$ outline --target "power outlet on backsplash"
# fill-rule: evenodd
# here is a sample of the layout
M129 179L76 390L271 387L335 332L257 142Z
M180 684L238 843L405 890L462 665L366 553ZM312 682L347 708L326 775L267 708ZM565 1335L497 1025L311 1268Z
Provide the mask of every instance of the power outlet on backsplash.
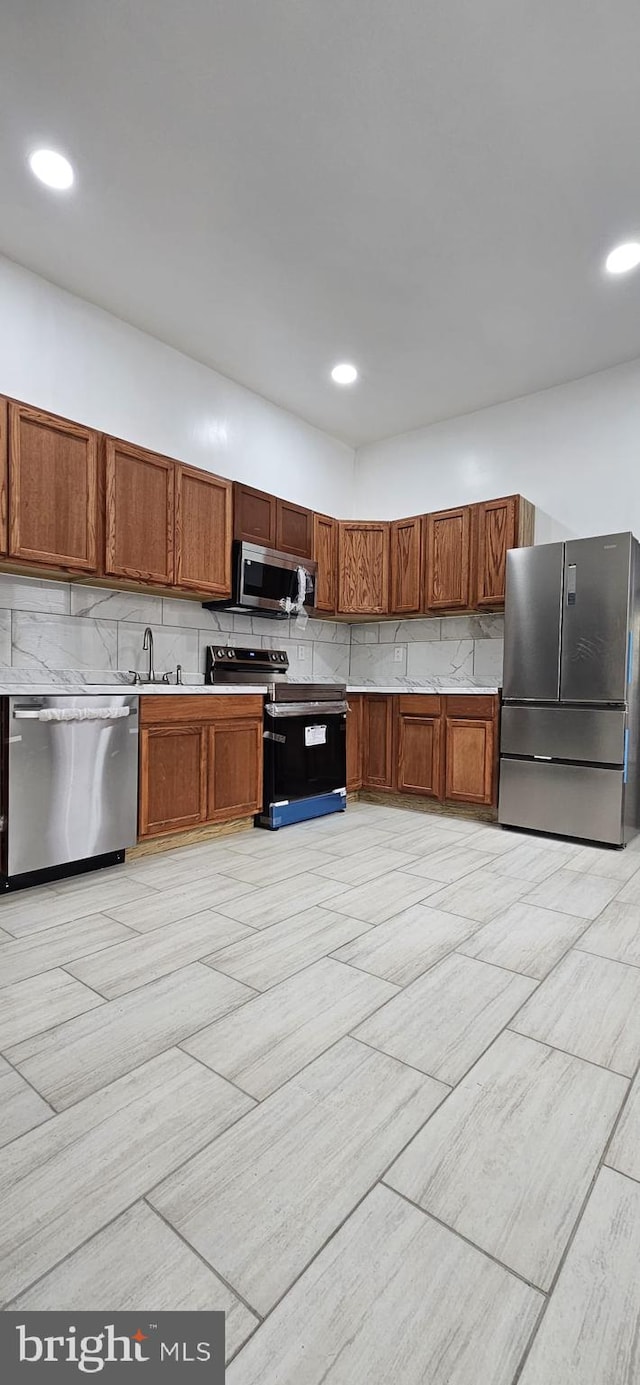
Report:
M394 649L394 662L398 663L402 663L404 654L404 649L400 646L396 646Z

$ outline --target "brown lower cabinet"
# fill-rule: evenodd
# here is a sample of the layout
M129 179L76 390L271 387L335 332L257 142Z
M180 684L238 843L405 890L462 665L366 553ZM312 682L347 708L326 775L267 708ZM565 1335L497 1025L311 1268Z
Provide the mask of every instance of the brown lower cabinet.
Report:
M443 738L442 716L439 696L409 695L397 697L397 791L422 795L438 799L442 798Z
M369 788L390 789L443 801L495 806L497 802L497 763L499 700L497 695L454 695L401 694L397 695L365 695L363 699L362 729L362 785Z
M363 786L386 789L394 787L394 696L368 694L364 696L363 717L363 771L362 780Z
M177 695L142 696L140 715L140 758L139 837L143 839L181 831L201 825L254 815L262 808L262 697L254 695Z
M363 704L364 700L362 694L349 694L346 728L346 787L348 792L358 791L362 786L363 772Z
M445 787L444 796L446 800L487 805L497 803L497 734L498 698L475 696L469 697L459 696L442 699L446 705L444 715L446 754Z

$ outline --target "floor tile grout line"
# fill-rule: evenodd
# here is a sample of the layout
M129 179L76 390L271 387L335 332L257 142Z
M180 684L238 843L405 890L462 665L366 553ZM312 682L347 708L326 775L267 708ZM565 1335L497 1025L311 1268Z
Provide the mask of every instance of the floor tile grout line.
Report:
M314 1062L325 1055L346 1039L356 1039L351 1031L347 1030L335 1039L324 1049L307 1060L301 1067L291 1074L263 1097L259 1098L248 1092L232 1079L229 1078L212 1067L201 1059L196 1059L207 1069L213 1072L223 1080L229 1082L245 1095L246 1095L257 1104L260 1105L276 1092L281 1090L287 1083L296 1079ZM360 1020L356 1021L358 1025L363 1023L379 1011L397 997L394 995L383 1001L370 1012ZM180 1048L196 1034L187 1036L175 1045ZM225 1015L220 1017L221 1021L230 1018L237 1012L234 1010ZM413 1069L423 1077L430 1076L419 1069ZM310 970L315 963L312 963L302 970ZM182 1049L189 1057L195 1057L185 1049ZM258 992L257 996L270 994L268 992ZM238 1010L244 1008L244 1004L235 1008ZM385 980L382 978L371 978L375 980ZM373 1049L372 1045L366 1044L368 1048ZM406 1063L402 1066L410 1067L412 1066ZM400 989L397 988L396 995L400 993ZM394 1061L399 1062L400 1060L394 1058ZM212 1025L218 1021L211 1021ZM393 1055L384 1055L388 1057L393 1057ZM303 974L300 972L294 975L298 975ZM275 990L276 986L270 989ZM251 1002L244 1002L245 1005ZM291 978L285 978L286 981ZM197 1034L202 1031L196 1031ZM210 1026L203 1026L206 1028Z
M577 944L592 925L592 920L582 920L584 923L584 928L577 934L575 939L569 944L562 954L558 957L544 977L539 978L533 977L529 979L537 980L539 985L542 985L552 974L560 964L569 954L572 950L579 950ZM470 956L463 951L465 943L478 935L474 933L455 949L463 954L461 955ZM514 975L530 976L530 973L515 971L514 969L505 967L504 970L513 971ZM492 923L500 920L498 915L496 919L489 921ZM473 960L486 960L476 956ZM578 919L578 916L565 915L565 917L573 917ZM483 925L480 927L485 927L490 925ZM494 962L493 965L501 965ZM508 909L513 906L507 906ZM557 913L562 911L553 911ZM520 901L515 902L520 903Z
M151 929L138 929L131 923L124 924L112 915L104 915L112 921L120 924L130 930L132 934L131 938L123 939L116 943L111 944L108 946L120 946L138 939L150 937L166 928L177 927L191 919L198 917L201 913L213 913L228 922L238 922L234 920L229 920L227 916L219 914L215 908L209 905L205 906L172 921L160 923ZM247 927L248 935L261 931L253 926L245 923L238 926Z
M111 1226L121 1217L127 1214L134 1207L143 1200L143 1194L139 1194L136 1198L111 1217L102 1225L94 1230L80 1242L35 1278L17 1292L0 1304L0 1311L6 1311L12 1303L33 1289L51 1274L57 1270L98 1235Z
M33 886L7 893L0 897L0 927L9 932L8 922L3 917L2 900L6 900L8 908L14 913L11 907L14 903L18 904L24 900L28 902ZM50 928L59 926L59 924L79 921L75 919L58 919L55 923L47 925L45 928L32 930L23 936L34 936L38 934L48 932ZM82 890L57 893L51 889L51 901L68 899L72 901ZM163 886L158 887L152 886L143 881L135 880L135 885L142 885L151 894L162 894ZM123 899L120 905L139 902L134 899L128 901ZM95 909L94 913L103 913L105 910ZM107 879L101 879L99 884L108 883ZM85 914L78 917L81 918L90 916ZM119 903L116 907L120 907Z
M386 1182L386 1173L380 1180L381 1185L388 1191L392 1193L428 1219L433 1221L467 1245L540 1296L541 1304L547 1300L550 1291L546 1290L494 1255L478 1243L467 1236L457 1228L445 1221L430 1209L425 1207L391 1184Z
M115 1081L136 1071L146 1063L178 1047L182 1042L195 1036L210 1025L216 1021L208 1020L197 1030L193 1031L188 1035L183 1036L178 1042L175 1038L164 1048L159 1049L148 1058L143 1059L132 1068L128 1069L121 1073L116 1077L89 1091L79 1098L58 1110L54 1108L55 1114L59 1115L74 1108L82 1101L88 1097L96 1095L110 1086L114 1080ZM38 1039L43 1035L51 1032L55 1029L72 1022L83 1015L71 1016L68 1020L61 1021L59 1025L52 1026L47 1030L40 1031L34 1035L28 1036L23 1040L17 1041L19 1043L28 1042L30 1038ZM96 1011L101 1010L107 1006L117 1004L119 1000L127 997L116 997L112 1000L106 1000L102 997L103 1005L94 1007ZM247 1004L259 994L259 992L255 992L255 994L242 1001L231 1010L226 1013L229 1014ZM10 1061L6 1054L11 1050L0 1050L0 1056L4 1057L6 1061ZM20 1069L19 1070L12 1061L11 1066L22 1076ZM42 1095L37 1088L34 1088L38 1095ZM137 993L133 991L126 994L133 995ZM179 967L177 971L185 969ZM172 975L178 974L175 972L169 974ZM163 980L167 978L159 978L159 980ZM246 985L239 982L238 985ZM217 1018L223 1018L226 1016L220 1016ZM10 1048L18 1045L11 1045ZM150 985L155 984L150 981ZM247 989L253 989L248 986ZM191 1057L193 1055L184 1055ZM44 1101L48 1099L43 1097ZM229 979L233 980L233 978L224 978ZM194 963L190 965L198 965Z
M600 1173L606 1170L609 1172L614 1174L637 1186L640 1185L640 1177L637 1178L621 1169L615 1165L604 1162L600 1164L599 1173Z
M188 1049L184 1048L183 1044L189 1042L189 1039L178 1041L176 1047L182 1052L210 1073L212 1073L223 1081L234 1087L239 1093L245 1096L254 1103L254 1107L260 1104L263 1099L257 1098L242 1087L233 1079L218 1071L218 1069L214 1068L197 1055L190 1053Z
M553 1296L586 1212L597 1181L605 1165L604 1161L627 1102L632 1085L631 1081L625 1094L619 1109L613 1121L609 1136L604 1146L585 1195L560 1258L549 1288L547 1301L533 1330L525 1352L520 1363L512 1384L516 1385L520 1379L528 1356L541 1329L545 1318L548 1304L553 1300Z
M217 976L224 976L226 980L236 981L236 979L221 972L212 965L204 962L204 956L209 955L208 951L202 956L195 957L153 977L138 982L128 990L122 991L115 995L107 996L96 990L96 994L100 995L108 1005L123 1000L148 986L160 981L165 981L192 966L207 965L208 969L214 971ZM254 996L249 997L247 1001L240 1002L241 1006L260 994L250 983L237 981L236 984L244 986L248 989L254 991ZM75 979L80 980L68 969L75 964L72 962L61 964L59 969L64 970ZM82 984L86 985L91 989L96 989L82 979Z
M0 973L0 993L9 986L19 984L23 981L27 981L46 974L53 970L64 969L79 961L108 952L113 948L134 940L139 935L130 929L131 937L106 943L99 948L72 958L65 958L49 965L46 964L38 970L29 973L12 981L5 981ZM0 944L0 964L2 961L2 948L9 944ZM22 938L12 938L11 942L23 942ZM39 934L31 934L28 938L37 938ZM55 927L66 927L68 924L60 924ZM109 919L108 922L118 922L117 920ZM129 928L123 924L122 928Z
M426 1119L411 1135L400 1149L394 1153L393 1157L382 1173L378 1174L362 1195L344 1217L291 1282L264 1316L260 1315L258 1309L252 1308L253 1312L258 1314L264 1322L274 1312L278 1305L286 1296L325 1247L337 1235L338 1231L342 1228L372 1190L378 1184L395 1161L399 1158L411 1142L424 1127L443 1103L450 1092L446 1092L442 1099ZM195 1155L190 1155L188 1159L184 1160L179 1166L156 1183L153 1189L148 1190L144 1195L146 1199L152 1198L153 1194L169 1177L173 1177L175 1173L180 1171ZM227 1130L238 1124L244 1117L250 1115L252 1111L247 1111L205 1146L202 1148L207 1149L225 1134ZM326 1053L344 1041L344 1035L333 1043L325 1052ZM295 1074L289 1081L296 1081L305 1069L300 1069L299 1073ZM314 1059L304 1066L309 1067L313 1061L318 1061ZM211 1268L217 1273L215 1266L211 1264ZM237 1292L230 1283L233 1293ZM419 1075L424 1078L426 1074L420 1073ZM153 1200L149 1204L154 1207ZM258 1107L263 1103L257 1103ZM197 1153L203 1153L202 1149Z
M173 1225L158 1208L148 1201L148 1197L145 1193L140 1200L146 1205L153 1214L159 1218L172 1234L176 1236L182 1243L229 1291L257 1320L251 1334L261 1325L262 1317L258 1312L206 1258L182 1233L178 1228ZM244 1346L245 1342L240 1345Z
M371 1051L389 1058L423 1077L426 1077L449 1089L443 1096L443 1101L450 1092L454 1090L458 1083L453 1083L424 1070L412 1064L389 1053L385 1050L379 1048L359 1036L354 1031L349 1031L348 1035L346 1036L357 1042Z
M548 1301L551 1301L572 1246L590 1202L597 1181L604 1168L608 1168L633 1182L639 1182L606 1162L610 1149L636 1081L640 1075L640 1062L639 1060L633 1076L628 1082L628 1086L616 1115L612 1123L609 1135L604 1145L586 1194L562 1254L550 1287ZM546 1305L533 1331L526 1351L520 1364L512 1385L516 1385L521 1376L528 1355L541 1328L546 1312Z
M633 1079L627 1074L579 1054L568 1049L562 1048L546 1039L542 1039L515 1028L513 1017L506 1027L508 1031L528 1040L578 1061L620 1078L630 1084Z
M575 950L583 953L586 955L597 958L603 961L608 961L637 970L640 969L640 961L636 963L630 961L612 957L610 954L594 952L593 950L575 945Z

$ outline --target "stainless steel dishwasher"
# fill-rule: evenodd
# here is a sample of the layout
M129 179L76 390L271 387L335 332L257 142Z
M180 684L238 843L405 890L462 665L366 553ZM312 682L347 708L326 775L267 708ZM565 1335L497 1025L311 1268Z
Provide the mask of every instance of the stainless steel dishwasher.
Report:
M34 878L49 878L122 861L125 847L135 844L137 833L138 761L138 697L132 694L60 695L3 697L2 812L2 890L30 883Z

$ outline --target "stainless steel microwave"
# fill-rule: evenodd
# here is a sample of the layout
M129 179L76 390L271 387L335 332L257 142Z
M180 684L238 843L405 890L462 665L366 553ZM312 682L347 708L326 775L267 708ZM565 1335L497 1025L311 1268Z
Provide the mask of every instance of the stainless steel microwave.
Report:
M230 599L205 602L203 606L210 610L224 610L239 613L252 611L266 617L284 619L289 613L289 603L298 601L299 593L303 593L304 606L314 608L316 596L317 564L313 561L236 540L233 545L232 570L232 594Z

